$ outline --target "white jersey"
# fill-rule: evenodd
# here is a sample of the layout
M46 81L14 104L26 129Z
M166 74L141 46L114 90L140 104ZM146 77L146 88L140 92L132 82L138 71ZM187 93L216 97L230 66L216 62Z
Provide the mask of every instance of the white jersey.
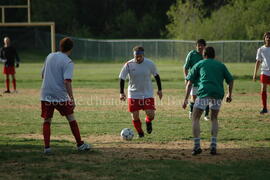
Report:
M146 58L144 58L143 62L139 64L135 62L135 59L129 60L123 67L119 75L120 80L121 79L126 80L127 76L129 77L128 94L128 98L138 99L151 98L153 97L153 90L151 78L151 75L156 76L158 73L155 64L150 60Z
M261 47L257 50L257 54L256 59L257 60L261 62L261 74L263 74L269 76L270 76L270 47L266 47L265 45Z
M47 57L44 65L42 71L43 81L41 89L41 101L56 102L64 102L70 100L64 82L64 80L68 79L72 80L74 65L71 59L65 54L61 52L56 52L54 53L50 53Z

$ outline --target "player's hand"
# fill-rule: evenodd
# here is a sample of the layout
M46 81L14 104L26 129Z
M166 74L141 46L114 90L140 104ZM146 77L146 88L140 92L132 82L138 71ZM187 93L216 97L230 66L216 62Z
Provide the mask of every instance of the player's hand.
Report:
M232 97L228 95L226 97L226 102L230 103L232 101Z
M69 106L70 104L73 108L74 110L76 106L74 99L72 99L68 102L70 103Z
M5 59L0 58L0 62L4 63L8 60Z
M163 95L162 91L160 90L161 91L157 91L157 96L158 94L160 101L162 99Z
M126 99L126 97L125 93L120 93L120 99L121 101L125 101Z
M16 66L16 68L19 68L19 63L17 63Z
M188 104L188 100L186 99L185 99L182 105L182 108L185 109L186 109L186 108Z

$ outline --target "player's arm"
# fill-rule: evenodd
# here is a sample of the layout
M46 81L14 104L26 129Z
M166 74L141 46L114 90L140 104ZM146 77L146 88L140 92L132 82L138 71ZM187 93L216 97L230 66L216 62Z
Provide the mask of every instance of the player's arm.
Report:
M183 67L183 71L185 82L185 86L187 83L186 76L187 78L189 71L189 70L191 67L190 62L191 56L191 52L187 55L184 66Z
M228 84L228 93L226 97L226 102L231 102L232 100L232 93L234 81L232 79Z
M184 66L183 69L184 76L185 82L186 85L187 83L187 82L186 78L188 74L188 68L187 70Z
M161 80L159 74L156 74L156 76L154 76L157 84L158 90L157 95L158 95L161 100L163 95L162 93L162 89Z
M125 101L126 100L126 96L124 92L125 80L124 80L120 78L119 83L120 81L120 99L121 101Z
M64 82L66 89L71 101L72 102L74 107L75 107L74 99L72 87L72 80L70 79L65 79Z
M1 47L0 54L0 62L1 62L5 63L6 61L6 59L4 59L2 48Z
M230 72L228 70L226 66L224 64L224 77L226 81L226 82L228 85L228 92L226 98L226 102L231 102L232 100L232 95L233 85L234 81L232 76Z
M20 59L16 50L15 48L14 50L16 63L16 67L18 68L20 63Z
M257 72L260 66L261 62L262 61L257 60L255 64L253 76L253 81L256 81Z
M200 76L199 74L200 68L198 64L197 64L192 67L192 68L189 72L185 80L187 81L185 91L186 89L186 93L184 99L183 105L182 106L184 110L187 106L188 102L188 98L189 98L192 87L192 83L197 81Z
M75 109L75 103L73 93L72 85L72 81L73 73L74 65L71 60L69 63L65 65L63 76L65 88L66 88L68 95L70 99L71 104Z
M185 87L186 91L186 92L184 100L182 107L184 109L187 107L188 101L189 96L192 88L192 82L189 80L187 80L186 89Z
M124 63L126 64L123 66L119 75L120 91L120 99L121 101L125 101L126 99L126 94L124 93L125 81L126 78L129 72L129 67L128 63Z

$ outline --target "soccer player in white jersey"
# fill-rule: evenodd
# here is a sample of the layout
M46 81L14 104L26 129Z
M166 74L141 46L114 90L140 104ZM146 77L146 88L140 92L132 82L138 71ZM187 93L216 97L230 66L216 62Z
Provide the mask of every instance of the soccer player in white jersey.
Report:
M145 119L147 132L149 135L152 131L152 121L154 120L155 112L155 106L151 76L152 75L154 76L157 83L158 89L157 94L161 100L162 98L162 90L160 77L157 71L155 64L149 59L144 57L144 48L140 46L135 46L133 49L134 58L125 63L121 71L119 76L120 80L120 101L126 101L126 95L124 91L124 87L127 76L129 77L128 96L128 109L131 113L133 125L138 133L139 137L144 137L144 132L142 129L142 127L139 114L139 110L144 110L146 114L146 118Z
M78 150L81 151L90 150L90 145L84 143L81 139L79 128L74 116L74 111L75 105L71 82L72 82L73 71L74 65L72 61L69 57L72 51L73 45L73 41L69 38L63 38L60 42L60 52L51 53L46 57L45 63L42 70L42 75L43 81L41 89L41 111L42 109L41 117L44 118L43 127L44 145L45 143L44 153L46 154L51 153L50 142L50 136L51 132L50 129L52 117L53 117L54 109L58 110L63 117L64 115L69 122L69 124L72 132L76 140Z
M266 32L263 37L264 43L264 45L257 50L256 62L254 70L253 79L255 81L256 81L256 77L259 66L261 65L261 73L260 77L261 87L261 99L263 107L263 108L260 112L260 114L264 114L268 112L267 105L267 85L269 85L270 83L270 32Z

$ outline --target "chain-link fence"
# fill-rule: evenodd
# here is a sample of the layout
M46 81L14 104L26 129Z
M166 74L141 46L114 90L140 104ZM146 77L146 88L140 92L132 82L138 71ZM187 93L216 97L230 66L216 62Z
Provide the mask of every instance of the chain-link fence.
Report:
M130 59L133 55L132 48L137 45L142 45L145 49L145 56L156 61L167 60L184 61L186 56L189 51L195 48L195 41L173 40L143 40L139 39L135 40L100 40L77 38L73 37L75 46L74 47L72 57L78 59L82 59L91 61L122 61ZM208 41L207 44L214 47L216 51L216 58L224 62L254 62L257 50L257 48L263 45L263 41L254 40L256 41ZM7 34L12 34L9 36L15 36L13 42L16 47L23 50L34 49L42 51L46 53L50 53L50 33L38 30L35 28L21 28L20 31L14 29L4 33ZM56 37L57 48L60 39L66 36L64 35L57 34ZM2 30L1 37L4 34Z

